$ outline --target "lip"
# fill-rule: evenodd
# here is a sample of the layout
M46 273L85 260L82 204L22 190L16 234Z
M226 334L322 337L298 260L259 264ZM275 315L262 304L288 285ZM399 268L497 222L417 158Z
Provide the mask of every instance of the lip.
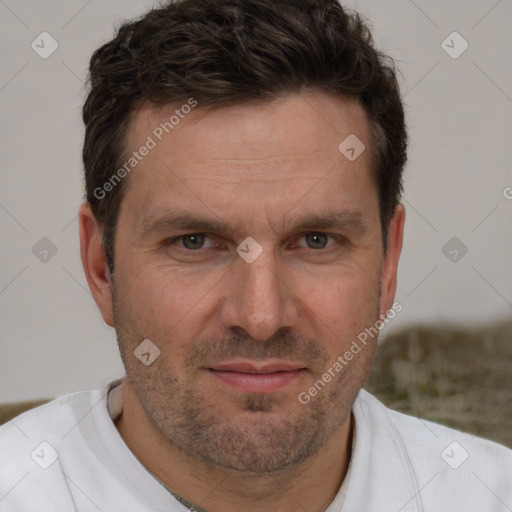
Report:
M303 365L277 361L275 362L260 362L260 363L253 361L240 361L236 362L226 363L213 366L209 368L218 371L228 371L245 373L260 374L279 372L295 371L304 368Z
M306 370L305 366L286 362L245 362L233 362L216 365L207 369L215 378L228 385L240 391L258 393L270 393L282 388L301 377Z

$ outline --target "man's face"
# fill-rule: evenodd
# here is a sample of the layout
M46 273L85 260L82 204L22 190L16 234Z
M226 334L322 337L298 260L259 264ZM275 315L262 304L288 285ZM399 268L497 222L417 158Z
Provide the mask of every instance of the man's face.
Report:
M145 144L150 134L157 144L129 175L116 233L113 286L115 326L130 385L155 429L188 454L205 462L242 471L273 472L299 463L318 451L350 414L350 408L370 368L376 344L375 338L305 405L298 399L346 352L359 333L376 322L391 304L381 297L381 277L384 258L376 187L370 175L370 140L367 119L357 103L318 92L289 96L264 104L243 105L206 111L199 105L160 142L152 133L159 124L168 119L180 105L143 108L134 116L126 142L128 155ZM355 134L367 147L355 161L349 161L337 147L350 134ZM160 350L160 356L146 367L133 352L147 338Z

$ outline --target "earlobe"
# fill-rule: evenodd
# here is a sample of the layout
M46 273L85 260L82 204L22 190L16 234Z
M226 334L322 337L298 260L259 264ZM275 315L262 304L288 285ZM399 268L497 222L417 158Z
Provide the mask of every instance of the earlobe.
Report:
M102 242L102 230L89 204L85 203L80 209L79 214L80 238L80 246L82 263L88 284L94 299L100 311L105 322L110 326L114 326L110 275Z

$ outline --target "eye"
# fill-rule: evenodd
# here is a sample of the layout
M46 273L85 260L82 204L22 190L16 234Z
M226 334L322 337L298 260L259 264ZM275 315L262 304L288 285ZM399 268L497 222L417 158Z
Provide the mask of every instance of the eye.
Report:
M301 236L300 240L304 239L307 247L318 250L319 249L324 249L328 247L333 244L329 244L329 239L334 240L335 237L322 232L310 232ZM305 246L300 244L296 244L299 246Z
M177 243L182 247L189 250L198 250L200 249L214 247L215 245L211 239L202 233L192 233L173 238L168 241L169 245ZM210 240L210 245L205 246L205 241Z

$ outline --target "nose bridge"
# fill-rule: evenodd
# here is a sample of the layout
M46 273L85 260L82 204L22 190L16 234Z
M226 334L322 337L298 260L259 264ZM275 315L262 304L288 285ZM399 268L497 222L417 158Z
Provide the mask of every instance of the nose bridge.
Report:
M283 281L285 276L279 277L280 265L271 249L267 249L255 260L249 263L242 258L236 261L228 293L224 300L221 313L221 320L225 328L242 328L246 331L255 339L264 341L271 337L273 333L282 327L290 327L296 324L298 318L298 314L293 296Z

